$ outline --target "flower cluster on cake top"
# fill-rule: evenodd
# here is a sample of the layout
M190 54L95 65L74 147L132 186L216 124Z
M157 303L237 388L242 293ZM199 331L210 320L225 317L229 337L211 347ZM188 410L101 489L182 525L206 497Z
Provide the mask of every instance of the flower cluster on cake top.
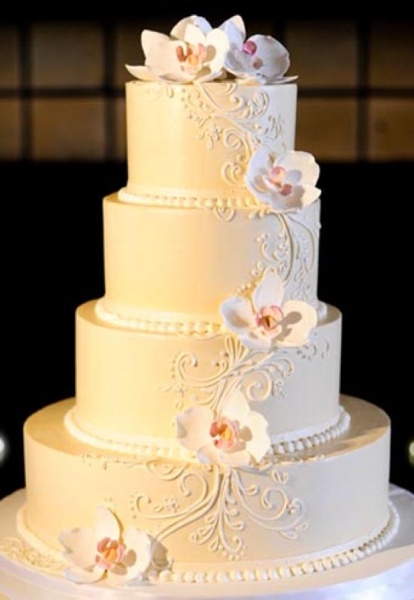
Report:
M257 34L246 38L246 31L242 16L236 15L222 23L218 28L213 28L205 18L196 15L192 15L181 20L173 27L169 35L145 29L140 36L146 64L137 66L126 65L127 70L135 77L144 80L159 80L174 83L204 82L224 78L236 78L245 83L251 82L264 84L285 82L296 78L284 76L290 65L289 53L283 45L271 36Z

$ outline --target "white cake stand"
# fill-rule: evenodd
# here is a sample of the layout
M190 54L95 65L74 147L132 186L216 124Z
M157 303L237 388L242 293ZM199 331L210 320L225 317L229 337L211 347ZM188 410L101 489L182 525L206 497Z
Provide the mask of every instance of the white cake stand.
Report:
M400 487L390 486L390 497L400 516L400 526L396 535L386 548L358 562L320 573L266 582L255 582L200 584L183 584L165 583L144 585L138 588L117 590L97 585L76 585L58 576L41 572L28 566L27 556L23 563L17 552L0 553L0 600L85 600L89 599L110 600L219 600L414 600L414 495ZM0 501L0 550L2 539L18 538L15 527L16 513L23 503L26 495L23 489Z

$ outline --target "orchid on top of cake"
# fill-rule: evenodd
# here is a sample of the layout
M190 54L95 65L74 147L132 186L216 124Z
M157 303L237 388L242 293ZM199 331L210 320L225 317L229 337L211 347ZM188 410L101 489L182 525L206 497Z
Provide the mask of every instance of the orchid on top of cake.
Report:
M234 77L245 83L283 83L296 79L296 77L286 77L285 74L290 65L289 53L283 45L271 36L265 35L254 35L246 39L246 31L242 16L236 15L222 23L219 27L213 29L209 22L203 17L192 15L181 20L173 27L169 35L145 29L140 36L145 58L145 65L141 66L126 65L129 72L135 77L145 80L160 80L175 83L205 82L223 78Z

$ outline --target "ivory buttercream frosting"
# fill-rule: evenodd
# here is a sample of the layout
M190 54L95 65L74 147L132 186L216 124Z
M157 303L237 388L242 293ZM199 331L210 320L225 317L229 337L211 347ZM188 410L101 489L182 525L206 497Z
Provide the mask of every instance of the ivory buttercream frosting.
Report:
M139 586L148 581L192 583L266 580L313 573L359 560L386 544L398 528L398 515L388 500L390 425L387 415L373 404L340 395L341 313L317 297L320 212L319 166L310 152L295 149L297 79L288 75L289 53L276 39L258 34L247 37L243 20L237 15L214 29L203 17L191 16L176 23L169 35L145 30L142 35L145 65L127 65L134 78L126 84L128 178L124 187L103 200L106 294L79 307L76 316L76 397L50 405L30 417L24 427L27 500L18 517L18 531L27 545L50 560L33 565L41 572L43 563L77 584L98 583L102 586Z

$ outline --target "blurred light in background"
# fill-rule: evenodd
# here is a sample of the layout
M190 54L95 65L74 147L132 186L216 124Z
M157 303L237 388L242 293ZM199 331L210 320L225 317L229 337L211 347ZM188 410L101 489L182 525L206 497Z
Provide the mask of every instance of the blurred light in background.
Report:
M7 452L7 445L6 438L0 432L0 464L5 460Z
M414 440L412 440L409 445L409 460L410 464L414 465Z

